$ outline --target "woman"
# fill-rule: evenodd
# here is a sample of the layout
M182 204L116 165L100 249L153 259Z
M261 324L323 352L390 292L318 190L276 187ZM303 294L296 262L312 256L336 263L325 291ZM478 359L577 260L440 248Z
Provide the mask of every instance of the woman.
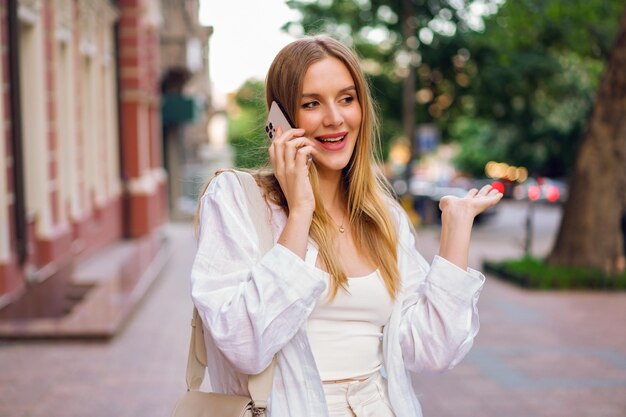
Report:
M449 370L467 353L479 328L476 303L485 277L467 267L469 239L474 216L498 202L502 195L489 187L470 191L465 198L445 197L442 201L442 231L440 251L430 267L415 248L415 236L405 213L390 196L375 161L376 118L366 81L352 50L324 35L291 42L276 56L266 79L266 102L279 101L299 128L279 133L268 148L272 171L256 174L271 209L275 246L261 258L252 220L246 210L244 193L233 173L223 173L211 182L201 198L199 247L192 271L192 298L208 331L209 376L213 391L246 395L246 375L260 373L278 355L269 409L270 417L371 416L420 417L420 405L411 387L410 372Z

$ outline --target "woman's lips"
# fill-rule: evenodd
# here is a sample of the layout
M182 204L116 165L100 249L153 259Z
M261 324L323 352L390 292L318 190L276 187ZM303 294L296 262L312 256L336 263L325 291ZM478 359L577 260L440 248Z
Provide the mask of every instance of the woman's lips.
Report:
M346 139L348 132L339 132L335 133L318 136L315 138L325 150L334 151L338 151L344 148L346 143Z

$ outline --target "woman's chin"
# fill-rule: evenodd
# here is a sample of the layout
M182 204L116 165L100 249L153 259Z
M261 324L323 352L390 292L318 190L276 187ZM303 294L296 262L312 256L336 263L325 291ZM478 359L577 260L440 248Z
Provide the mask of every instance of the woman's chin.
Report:
M325 158L317 160L314 157L314 161L318 172L327 172L329 173L335 171L341 172L344 168L348 165L349 159L345 158L333 158L329 159Z

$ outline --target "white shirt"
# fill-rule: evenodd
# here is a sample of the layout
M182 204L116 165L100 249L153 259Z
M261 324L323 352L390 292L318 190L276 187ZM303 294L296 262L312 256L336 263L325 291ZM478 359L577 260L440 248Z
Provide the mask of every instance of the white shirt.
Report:
M212 391L247 395L247 375L259 373L268 366L276 353L277 359L269 410L269 417L327 417L327 410L321 378L315 364L306 333L306 321L326 286L324 272L306 263L288 249L278 244L261 257L253 221L247 210L244 193L234 173L225 172L215 178L201 199L201 221L198 251L191 271L192 297L206 328L205 341L207 345L209 377ZM422 415L420 406L411 385L410 373L428 370L443 371L456 365L470 349L479 326L476 304L484 281L484 275L471 269L465 271L437 255L430 267L415 247L415 238L404 210L390 200L390 208L398 233L398 266L402 283L390 318L383 331L383 349L384 371L387 376L390 401L396 417L418 417ZM271 205L274 241L278 238L287 220L281 207Z

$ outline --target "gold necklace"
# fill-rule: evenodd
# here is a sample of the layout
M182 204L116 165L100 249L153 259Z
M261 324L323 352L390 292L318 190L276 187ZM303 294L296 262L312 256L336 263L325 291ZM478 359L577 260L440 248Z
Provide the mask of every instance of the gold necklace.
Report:
M345 232L344 223L344 218L342 215L342 221L341 225L339 225L333 220L333 221L338 227L340 233L344 233ZM332 220L332 217L331 218Z

